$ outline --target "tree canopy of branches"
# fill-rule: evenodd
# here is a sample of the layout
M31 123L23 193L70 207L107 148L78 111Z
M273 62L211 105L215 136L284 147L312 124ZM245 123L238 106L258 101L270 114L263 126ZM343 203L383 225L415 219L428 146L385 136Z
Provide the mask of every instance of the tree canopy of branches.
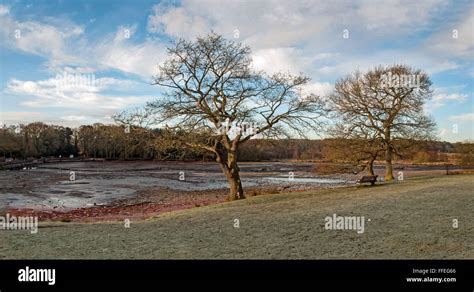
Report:
M423 106L432 96L431 82L427 74L405 65L394 65L387 67L380 66L363 74L358 71L336 82L334 93L330 97L332 107L337 116L342 135L363 140L367 143L363 147L381 142L385 155L386 169L385 180L393 180L392 159L397 150L395 141L402 139L425 140L433 138L435 125L431 118L425 115L423 111Z
M383 153L383 144L381 139L364 139L359 137L353 138L348 138L351 136L342 136L343 131L339 133L333 133L335 138L328 141L328 147L330 147L330 159L336 160L349 161L356 167L355 173L366 170L368 175L374 176L374 163L379 156Z
M148 104L159 117L159 123L165 123L171 128L180 129L190 133L197 133L200 138L193 141L185 141L186 146L206 150L214 155L230 185L229 199L242 199L244 195L237 162L238 149L241 144L256 136L267 137L279 137L294 134L304 137L308 130L318 131L321 125L320 118L324 113L322 100L314 94L304 95L304 87L310 79L301 75L278 74L268 75L263 72L255 72L251 67L251 49L233 41L226 40L222 36L212 33L194 41L180 40L172 47L168 48L168 59L159 68L159 73L155 78L155 84L164 88L164 96L156 101Z

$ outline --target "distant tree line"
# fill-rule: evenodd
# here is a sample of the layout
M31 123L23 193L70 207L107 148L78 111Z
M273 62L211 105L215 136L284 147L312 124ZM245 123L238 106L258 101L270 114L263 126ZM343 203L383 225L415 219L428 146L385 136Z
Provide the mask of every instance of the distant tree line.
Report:
M8 126L4 125L0 130L0 150L2 157L20 158L35 157L56 156L70 154L76 155L78 153L76 141L74 139L74 132L71 128L54 125L48 125L38 122L28 124L19 126Z
M18 126L3 126L0 130L0 156L6 158L23 159L27 158L80 156L85 158L122 159L185 160L203 160L210 161L214 159L207 152L183 146L182 140L197 140L197 136L182 132L174 132L168 129L152 129L135 126L104 125L99 123L72 128L35 122ZM292 160L346 162L366 169L370 172L371 163L384 158L382 151L377 152L363 151L360 140L340 138L329 138L317 140L295 139L251 139L238 150L239 161L261 161ZM414 141L400 139L394 142L394 148L398 150L395 156L396 161L404 160L416 163L449 162L451 156L461 164L468 165L474 165L474 143L464 142L455 143L435 141Z
M203 154L197 151L185 151L177 142L180 134L161 129L148 129L132 126L105 125L97 123L92 125L84 125L74 129L55 125L50 125L38 122L16 126L3 126L0 130L0 157L21 159L45 157L68 157L72 155L87 158L126 159L150 159L173 160L193 160L206 158Z
M352 164L368 170L370 174L371 163L384 160L384 155L383 151L373 152L370 151L364 152L360 145L366 141L343 138L325 138L327 139L309 140L294 139L276 140L267 140L255 139L242 146L239 152L240 161L296 160L336 162L343 162ZM395 162L432 163L457 163L465 165L474 165L474 143L468 141L452 143L444 141L420 141L404 139L397 139L393 144L397 152L394 157Z

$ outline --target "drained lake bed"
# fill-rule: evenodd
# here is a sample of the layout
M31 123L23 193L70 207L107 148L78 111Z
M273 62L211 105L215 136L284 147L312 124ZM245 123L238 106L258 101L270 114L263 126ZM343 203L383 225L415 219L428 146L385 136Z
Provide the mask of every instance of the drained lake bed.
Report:
M42 164L28 169L5 171L0 172L0 210L12 208L18 209L65 210L110 205L117 201L132 199L144 191L156 190L155 196L160 196L160 192L173 193L184 195L188 193L222 190L225 194L227 187L227 181L216 164L211 162L163 162L141 161L88 161L86 162L67 162ZM312 173L313 163L267 162L263 163L240 163L242 181L245 189L260 188L279 188L287 190L301 190L314 188L338 186L354 182L352 178L330 177L318 177Z

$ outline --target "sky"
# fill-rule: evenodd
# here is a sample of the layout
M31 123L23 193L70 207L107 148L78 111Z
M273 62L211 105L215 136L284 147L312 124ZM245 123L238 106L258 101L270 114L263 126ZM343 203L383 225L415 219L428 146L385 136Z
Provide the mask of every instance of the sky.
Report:
M253 68L269 72L302 73L311 78L307 91L324 96L329 94L337 80L357 70L366 71L379 65L406 64L428 73L433 83L433 98L425 106L425 112L437 121L439 139L454 142L474 139L474 57L474 1L419 0L301 1L219 1L215 0L177 1L125 1L121 0L69 1L18 1L0 0L0 124L15 124L39 121L73 127L83 124L113 123L112 115L123 110L139 107L160 97L160 88L151 85L152 76L158 73L158 65L166 59L166 48L177 38L191 39L208 34L213 31L252 47Z

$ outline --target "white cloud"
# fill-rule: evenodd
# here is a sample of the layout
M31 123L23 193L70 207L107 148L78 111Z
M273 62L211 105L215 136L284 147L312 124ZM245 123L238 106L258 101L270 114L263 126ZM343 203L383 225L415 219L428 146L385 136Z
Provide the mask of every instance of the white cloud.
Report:
M272 49L264 49L254 52L252 57L253 61L252 65L255 70L262 70L271 74L278 72L289 72L293 74L297 74L302 71L311 64L309 58L303 56L297 49L293 48L274 48Z
M321 1L317 3L305 1L224 1L206 0L196 1L184 0L179 7L166 2L155 5L153 9L153 14L148 17L148 31L163 33L173 36L187 37L205 33L212 29L225 35L232 35L233 29L239 29L241 36L257 48L283 46L291 42L300 41L338 32L344 27L349 28L353 31L362 31L387 35L401 34L417 30L428 22L435 11L444 5L444 1L440 0L414 2L409 0L393 0L381 1L371 0L352 3L336 1Z
M84 37L84 27L69 22L56 19L50 19L51 24L32 21L18 21L9 15L1 18L0 25L0 36L4 39L7 46L29 53L45 57L47 59L46 68L56 73L65 71L69 73L91 73L99 70L112 69L137 75L149 81L151 77L157 73L156 65L164 60L166 50L165 46L158 41L149 39L139 43L133 42L133 37L138 25L126 26L119 26L115 33L103 36L99 42L92 42ZM20 37L14 36L17 30ZM6 8L0 8L0 12Z
M427 66L428 69L426 71L431 74L436 74L442 72L456 69L460 68L460 65L452 61L445 60L445 61L438 62L434 62Z
M127 80L122 80L111 78L99 78L96 80L91 79L77 80L51 78L46 80L34 81L25 81L13 79L7 85L5 93L15 95L27 97L27 100L22 102L22 105L30 107L45 107L50 108L57 107L62 108L85 109L93 110L116 109L121 109L133 104L143 103L148 98L141 96L124 96L108 95L101 92L113 87L114 88L133 86L134 82Z
M38 112L34 111L30 112L24 111L20 111L0 112L0 125L4 124L11 125L25 124L28 123L39 122L39 121L50 124L54 124L71 127L76 127L81 125L93 123L94 122L106 124L115 123L111 117L114 112L109 110L109 111L79 115L69 114L71 115L60 116L56 113L46 112Z
M7 6L3 5L0 4L0 16L3 16L9 14L10 10L11 9Z
M59 66L57 65L49 64L48 63L47 68L50 72L58 74L65 74L63 73L72 74L94 74L99 69L91 66L67 66L63 65Z
M424 106L427 111L431 111L435 109L443 107L448 103L462 103L466 100L468 96L467 94L453 93L447 94L449 93L442 92L445 90L443 89L438 88L436 91L439 93L434 94L431 100Z
M155 97L141 95L135 92L130 95L130 89L138 88L139 82L131 80L111 78L110 77L96 78L96 72L111 69L133 74L149 81L152 75L156 74L156 64L161 61L165 53L165 49L159 42L152 40L146 40L140 43L135 43L132 38L138 26L119 26L115 32L102 37L102 41L95 43L87 40L83 34L83 27L70 23L66 20L50 19L51 23L42 23L34 21L18 21L9 15L1 18L0 37L6 40L3 45L25 52L45 57L46 61L45 65L50 73L56 74L56 77L36 81L12 79L7 83L3 91L3 95L17 98L19 107L41 108L47 111L40 114L26 113L13 117L14 114L4 113L2 119L9 123L18 122L33 122L39 120L73 126L85 121L113 122L109 116L132 105L141 105ZM16 28L20 30L20 38L15 38L14 32ZM124 93L114 95L114 92L121 89ZM0 5L0 14L4 10Z
M84 115L69 115L67 116L63 116L59 119L61 119L65 121L86 121L87 119L88 118Z
M258 1L246 2L205 0L197 1L183 0L179 7L169 2L161 3L153 7L153 12L148 19L148 32L187 38L208 33L213 30L231 39L235 29L239 29L239 40L253 48L254 67L271 73L279 71L297 73L302 72L316 80L322 77L335 79L350 73L357 68L365 70L381 64L401 63L408 59L408 63L434 74L444 71L458 68L457 64L450 60L433 59L415 50L410 51L402 50L397 52L380 50L374 54L367 52L362 56L354 56L351 51L359 51L369 44L399 36L408 36L416 33L425 28L435 14L447 4L442 0L414 2L410 0L392 0L382 1L370 0L351 3L336 1L325 1L315 4L310 1ZM351 40L342 39L342 31L345 27L350 30Z
M166 49L164 45L158 42L152 40L148 40L143 43L135 44L127 42L112 43L107 39L90 50L92 55L96 56L96 61L101 65L113 69L119 70L123 72L130 73L140 76L144 79L149 80L158 73L157 66L160 63L165 59L166 53Z
M74 53L77 59L73 67L68 65L71 63L65 62L54 63L50 65L50 69L55 72L60 72L64 71L75 74L80 73L92 73L96 71L115 70L138 76L142 79L149 82L152 77L157 74L157 65L164 61L166 54L166 49L165 45L156 40L148 39L142 42L137 42L133 41L133 36L138 26L135 25L131 26L119 26L115 33L110 34L103 36L99 42L92 43L84 39L79 46L73 49Z
M0 123L1 125L6 124L8 125L24 123L29 123L43 120L47 116L43 113L39 112L15 111L13 111L7 112L1 111L3 112L0 112Z
M374 0L363 0L359 4L355 15L360 16L354 21L361 21L367 29L372 32L377 32L385 34L399 34L420 29L429 22L431 16L434 12L445 4L443 0L422 1L400 0L386 0L382 1Z
M0 20L0 35L3 39L6 45L20 50L29 53L58 60L72 62L78 59L68 54L67 45L69 41L82 35L84 31L84 27L65 22L57 26L44 23L29 21L21 22L14 19L9 15L4 15Z
M448 54L454 56L464 58L471 60L474 53L474 8L466 13L465 17L456 24L451 26L447 26L429 39L426 45L426 49L440 53L444 55Z
M30 94L45 97L50 95L54 90L56 94L68 93L81 94L100 91L111 88L125 88L133 86L137 84L136 82L129 80L125 80L106 77L107 78L97 78L97 80L93 74L76 75L68 74L63 75L59 74L54 78L50 78L45 80L35 81L24 81L13 79L7 84L7 92L19 93L22 94Z
M473 122L474 120L474 113L465 113L467 114L454 115L450 116L449 119L450 121L461 122Z
M384 50L362 55L342 54L333 54L324 65L318 66L314 66L315 72L318 76L337 79L352 73L357 70L365 72L374 68L379 65L386 66L390 66L394 64L405 64L417 69L422 70L429 74L437 74L446 71L457 69L460 67L457 63L445 59L435 58L418 51L408 50L409 51L395 50Z
M309 84L304 88L303 93L304 95L315 94L323 97L328 95L333 91L334 87L334 85L328 82L315 82Z
M165 3L164 3L153 6L153 14L148 17L147 27L149 32L160 33L164 33L171 36L178 37L192 37L198 35L207 34L209 31L209 24L205 17L191 13L185 8L171 6Z
M452 93L454 94L438 94L433 97L433 100L437 101L444 100L449 101L449 100L461 102L465 101L465 99L469 96L466 94Z
M251 46L254 51L254 61L256 68L262 68L270 72L282 71L299 72L315 77L320 73L325 76L350 73L340 68L348 67L340 64L328 64L324 62L338 55L334 53L355 44L345 44L341 34L342 28L350 28L351 32L363 31L357 35L358 43L366 43L363 38L369 39L380 33L383 36L409 33L426 24L435 10L442 6L441 1L424 1L418 4L405 0L381 1L362 1L351 5L337 2L325 2L315 5L309 2L262 1L248 2L225 1L218 3L214 0L192 1L185 0L178 6L166 1L152 7L152 13L148 18L147 27L149 32L187 38L208 33L213 30L231 39L235 28L239 30L240 40ZM142 42L137 42L127 38L126 34L134 35L138 25L118 27L115 33L105 36L97 43L92 43L83 37L84 27L69 23L59 26L34 22L20 22L8 17L3 29L12 40L11 30L18 26L24 27L21 41L15 41L14 45L27 52L50 56L49 67L57 72L63 67L76 68L96 68L96 70L113 69L137 75L148 80L157 73L156 65L162 62L165 58L166 45L151 37ZM444 64L440 70L453 69L457 65L449 62ZM298 45L297 49L288 45ZM30 33L34 29L35 34ZM370 65L375 66L378 62Z
M295 74L296 75L302 73L306 75L311 75L314 71L314 67L319 65L317 63L329 60L334 60L332 59L339 55L335 53L317 53L309 55L303 50L291 47L283 47L279 48L261 49L253 52L252 57L252 67L256 70L262 70L270 74L279 72Z
M212 30L232 39L235 28L239 30L240 39L256 49L287 46L291 42L303 40L308 37L317 35L329 25L330 16L326 13L333 5L326 3L321 3L314 5L308 2L264 1L255 1L249 2L205 0L201 1L184 1L177 7L166 2L154 6L153 13L148 19L148 32L165 34L175 37L191 38L197 35L207 34Z

